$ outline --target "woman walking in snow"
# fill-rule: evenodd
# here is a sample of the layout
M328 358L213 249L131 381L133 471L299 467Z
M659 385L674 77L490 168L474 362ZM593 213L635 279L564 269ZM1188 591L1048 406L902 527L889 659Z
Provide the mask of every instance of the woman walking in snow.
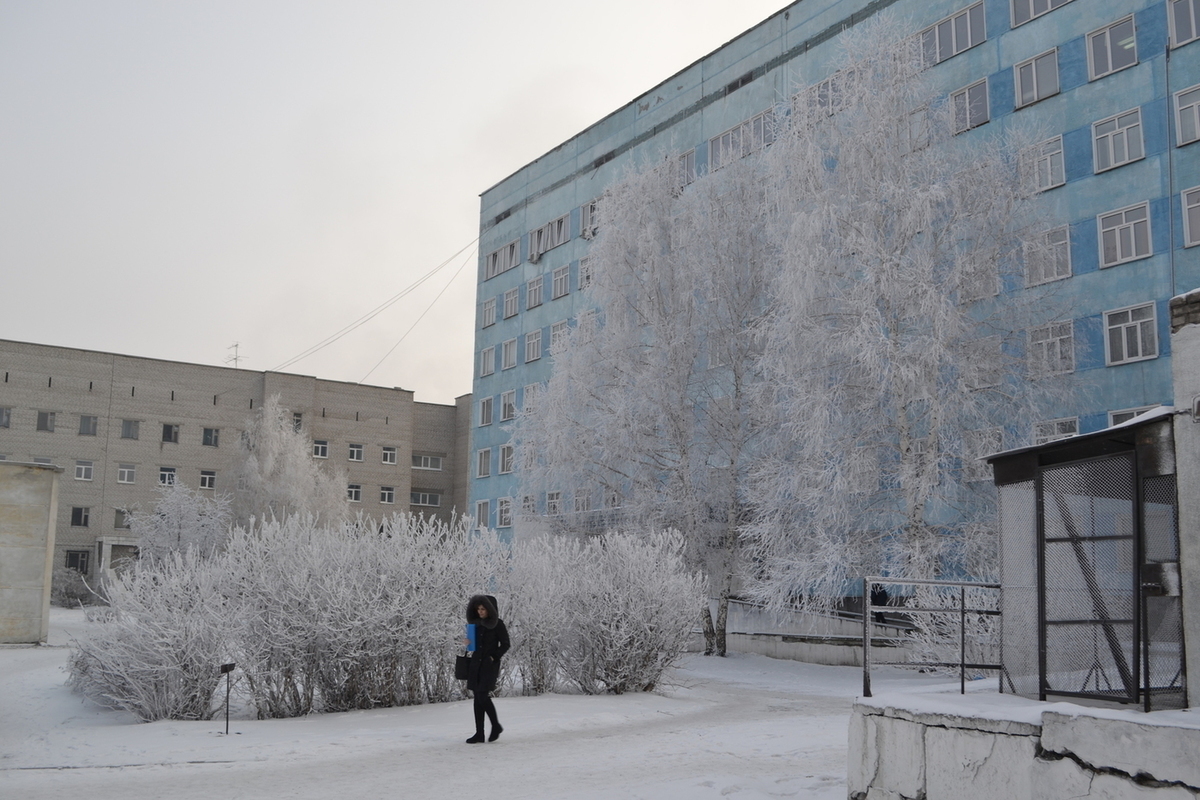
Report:
M476 595L470 598L466 611L467 623L475 625L475 648L471 657L466 687L473 693L476 733L465 742L472 744L484 742L484 715L491 721L491 732L486 741L495 741L503 731L498 719L494 704L489 694L495 687L499 674L501 657L511 648L505 623L499 617L494 596Z

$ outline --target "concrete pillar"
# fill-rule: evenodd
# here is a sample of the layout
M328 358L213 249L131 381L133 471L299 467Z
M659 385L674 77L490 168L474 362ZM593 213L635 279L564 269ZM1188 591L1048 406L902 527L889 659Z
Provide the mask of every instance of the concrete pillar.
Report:
M49 611L58 497L59 467L3 461L0 465L0 643L37 643L46 641L49 628Z
M1188 706L1200 708L1200 417L1195 414L1200 398L1200 288L1170 300L1172 369L1175 408L1182 412L1175 417L1174 431L1179 511L1180 563L1186 671L1188 678Z

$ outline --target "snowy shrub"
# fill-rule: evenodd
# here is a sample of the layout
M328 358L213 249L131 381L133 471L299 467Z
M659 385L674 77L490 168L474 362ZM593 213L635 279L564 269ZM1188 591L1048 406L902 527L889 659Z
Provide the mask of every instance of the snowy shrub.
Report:
M226 576L221 564L200 559L195 549L156 561L144 569L139 566L106 583L110 607L76 646L69 659L70 686L101 705L132 712L145 722L161 719L209 720L214 712L213 694L219 682L219 665L229 660L232 606L225 594Z
M201 556L208 556L220 547L227 536L231 520L230 499L225 496L210 497L179 482L158 487L158 497L151 511L131 511L127 518L132 534L139 538L139 556L162 559L169 554L195 548Z
M509 580L510 594L514 599L510 609L501 611L512 640L512 649L504 661L517 673L522 693L532 695L555 691L559 687L562 656L562 637L567 625L566 606L569 586L583 569L583 549L578 539L564 536L538 536L518 541L513 547Z
M77 570L65 567L56 567L52 573L51 596L51 602L58 606L74 608L95 603L102 602L102 597L91 589L83 575Z
M684 538L676 531L638 533L611 532L580 544L557 544L560 565L570 570L563 572L561 667L567 679L585 693L651 691L664 673L684 652L705 593L701 576L686 569L683 558Z

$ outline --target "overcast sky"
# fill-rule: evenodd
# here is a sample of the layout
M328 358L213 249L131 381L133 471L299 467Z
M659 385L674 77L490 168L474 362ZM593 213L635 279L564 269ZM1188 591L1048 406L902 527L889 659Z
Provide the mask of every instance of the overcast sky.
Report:
M479 193L785 5L785 0L610 0L602 4L530 0L476 2L253 1L219 2L0 0L0 338L221 365L237 341L243 369L274 370L368 313L471 244L446 267L370 321L285 371L415 390L418 401L445 402L470 391Z

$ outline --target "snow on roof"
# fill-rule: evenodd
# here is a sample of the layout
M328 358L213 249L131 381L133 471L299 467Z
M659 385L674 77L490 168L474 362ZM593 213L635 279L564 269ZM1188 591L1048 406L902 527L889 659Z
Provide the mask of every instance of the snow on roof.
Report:
M1083 440L1108 434L1115 430L1138 426L1173 416L1176 412L1173 405L1162 405L1141 413L1123 422L1095 431L1069 437L1038 445L1031 445L998 452L980 457L980 460L990 461L999 458L1040 449L1052 444L1057 444L1062 442Z

